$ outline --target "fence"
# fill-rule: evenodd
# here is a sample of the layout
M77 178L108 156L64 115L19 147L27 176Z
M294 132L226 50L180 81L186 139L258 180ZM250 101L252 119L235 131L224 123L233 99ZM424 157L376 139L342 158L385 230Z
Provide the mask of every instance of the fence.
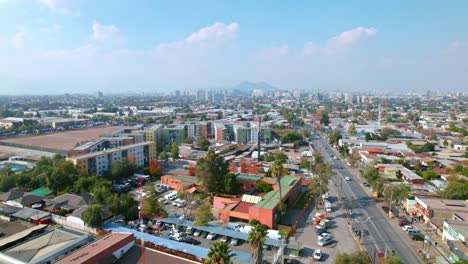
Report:
M301 212L299 216L296 221L291 228L286 239L287 240L295 234L297 227L302 219L303 219L305 213L309 208L314 200L314 198L315 197L311 196L303 210Z
M72 228L91 233L95 234L99 234L98 229L91 227L90 227L85 224L83 224L71 221L70 220L69 218L54 214L51 214L52 218L52 221L57 224L63 225L63 226Z

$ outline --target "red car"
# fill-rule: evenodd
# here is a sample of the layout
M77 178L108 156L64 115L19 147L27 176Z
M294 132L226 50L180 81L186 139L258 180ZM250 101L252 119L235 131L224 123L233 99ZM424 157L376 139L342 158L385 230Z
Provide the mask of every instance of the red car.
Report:
M400 220L399 221L399 226L402 227L402 226L410 224L410 222L408 220L404 219Z

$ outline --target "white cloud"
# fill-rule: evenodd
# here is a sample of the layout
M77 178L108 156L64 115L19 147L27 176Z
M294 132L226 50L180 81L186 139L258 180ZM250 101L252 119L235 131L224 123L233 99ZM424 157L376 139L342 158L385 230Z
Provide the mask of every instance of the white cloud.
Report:
M24 31L19 31L11 38L10 42L13 49L20 50L24 49L25 43L25 35Z
M377 34L377 30L372 27L368 28L358 27L353 29L343 32L339 35L332 38L328 41L327 46L331 46L340 48L341 47L347 47L368 39L373 37Z
M336 53L336 52L345 50L351 47L369 39L373 38L377 33L377 29L371 27L367 28L361 27L356 27L356 28L343 32L338 35L331 38L327 40L325 46L319 46L318 44L311 42L308 43L304 46L303 51L304 56L311 56L319 54L326 54L328 55Z
M158 46L158 48L178 48L189 45L200 44L225 40L236 38L239 28L238 22L233 22L227 25L223 23L217 22L212 25L202 28L196 32L192 33L187 37L185 39L168 43L163 43Z
M46 33L60 33L62 31L63 27L62 25L58 24L54 24L49 27L45 27L40 29L41 32Z
M53 12L61 15L78 17L79 15L80 17L80 12L75 10L71 10L71 9L65 7L61 7L59 4L60 0L36 0L39 2L38 3L47 8Z
M94 40L99 42L108 41L112 41L121 42L125 40L125 37L117 27L113 25L102 25L95 21L93 21L92 29L93 31L93 35L92 35Z

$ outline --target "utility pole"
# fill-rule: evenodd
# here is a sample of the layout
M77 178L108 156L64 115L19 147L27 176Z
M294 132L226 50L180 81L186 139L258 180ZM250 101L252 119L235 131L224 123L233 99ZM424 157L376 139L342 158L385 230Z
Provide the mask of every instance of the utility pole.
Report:
M394 187L395 186L391 185L391 195L389 205L389 218L392 213L391 206L392 206L393 192Z
M258 162L260 162L260 158L261 154L260 156L261 144L261 120L262 118L260 113L260 109L259 109L258 132L257 144L258 156Z

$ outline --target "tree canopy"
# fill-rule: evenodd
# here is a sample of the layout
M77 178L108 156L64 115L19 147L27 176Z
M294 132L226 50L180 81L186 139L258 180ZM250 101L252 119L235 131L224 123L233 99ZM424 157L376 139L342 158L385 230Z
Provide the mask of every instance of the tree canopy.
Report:
M303 138L302 134L297 131L289 131L288 133L280 138L282 144L283 143L294 143L296 146L301 144L303 139Z
M209 150L205 158L200 158L197 162L195 170L195 175L202 180L203 185L209 193L213 193L236 194L240 192L240 186L236 179L235 175L229 172L229 165L227 161L222 157L215 154L213 150Z
M235 256L236 254L232 252L232 251L227 243L220 241L218 242L214 242L210 248L209 252L206 259L204 263L207 264L230 264L231 262L231 258Z
M92 227L99 227L102 223L103 219L102 218L101 209L101 205L97 204L93 204L88 207L83 213L82 218L84 222L88 225Z
M210 143L208 139L206 138L200 138L197 142L197 147L204 151L208 150L208 149L210 145Z

